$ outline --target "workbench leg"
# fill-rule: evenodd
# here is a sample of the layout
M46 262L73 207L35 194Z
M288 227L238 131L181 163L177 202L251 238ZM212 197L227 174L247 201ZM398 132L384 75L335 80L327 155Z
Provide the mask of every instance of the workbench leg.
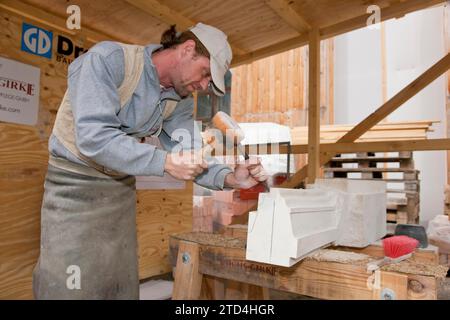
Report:
M195 300L200 298L202 280L203 276L199 271L199 247L197 243L185 241L180 241L179 245L176 268L175 273L174 286L172 298L174 300Z
M375 275L375 279L373 291L373 300L406 300L408 297L408 276L404 274L382 271L377 270L374 275Z

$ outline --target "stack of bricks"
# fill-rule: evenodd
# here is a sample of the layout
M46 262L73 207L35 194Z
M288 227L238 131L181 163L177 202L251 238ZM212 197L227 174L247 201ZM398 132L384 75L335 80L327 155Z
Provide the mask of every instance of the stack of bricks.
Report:
M194 196L193 199L193 228L192 226L194 232L204 232L213 233L213 218L214 198L211 196Z
M214 191L213 194L214 199L213 222L213 230L215 231L219 230L223 227L231 224L234 216L238 216L245 213L253 206L257 203L257 200L244 200L240 199L238 190L233 190L231 191Z

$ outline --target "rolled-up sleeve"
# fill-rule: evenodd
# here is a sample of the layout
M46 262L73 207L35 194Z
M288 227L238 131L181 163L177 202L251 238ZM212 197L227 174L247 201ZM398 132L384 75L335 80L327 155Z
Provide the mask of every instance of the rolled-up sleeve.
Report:
M120 110L120 101L117 89L123 80L123 66L117 65L112 66L110 62L111 57L95 52L87 52L84 56L82 62L70 69L68 80L69 97L71 104L75 122L76 144L81 153L95 162L110 169L132 175L152 175L163 176L167 151L158 149L153 145L139 143L136 139L128 135L120 129L121 123L117 115ZM123 53L116 50L115 53L120 52L123 61Z
M172 150L176 145L185 150L192 149L201 149L203 144L200 129L193 120L193 98L188 98L180 101L171 116L164 121L163 126L163 130L159 138L161 143L166 150ZM194 182L204 187L215 190L220 190L224 189L224 182L226 175L232 172L232 169L225 165L218 163L217 159L210 157L206 159L209 165L207 170L197 177Z

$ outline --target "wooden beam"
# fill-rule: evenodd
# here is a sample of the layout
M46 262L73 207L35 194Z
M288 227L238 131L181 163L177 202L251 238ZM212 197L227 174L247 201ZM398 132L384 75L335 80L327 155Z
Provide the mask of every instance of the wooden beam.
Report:
M26 4L22 2L14 0L2 0L0 3L0 8L10 13L24 17L33 21L49 27L60 32L74 36L74 37L79 36L85 37L88 42L96 43L100 41L109 40L123 42L127 42L127 39L122 39L99 30L96 30L90 27L84 27L80 30L69 30L66 26L66 21L67 17L60 16L50 13L47 11L32 5Z
M450 5L447 5L445 9L444 24L444 38L446 49L446 51L450 53ZM447 74L446 97L446 136L450 138L450 71L448 71ZM447 153L447 184L450 184L450 150ZM450 214L449 217L450 220Z
M297 37L280 42L244 55L239 55L234 58L232 62L232 67L251 62L255 60L270 56L288 50L303 46L308 44L308 37L306 33ZM393 18L397 18L409 13L427 8L436 5L445 3L445 0L410 0L393 4L390 6L381 10L381 21L385 21ZM333 25L320 28L320 34L322 40L329 38L354 30L361 28L366 27L369 14L362 12L361 15L340 23Z
M337 142L351 142L357 139L379 122L386 117L411 98L447 71L450 67L450 54L448 54L436 63L415 80L398 93L373 113L361 122L339 140Z
M202 281L202 275L199 271L199 244L187 241L180 241L174 278L177 280L174 284L172 299L175 300L179 300L198 299L200 296Z
M196 25L197 22L186 17L176 11L156 0L124 0L128 3L147 13L161 21L167 24L171 25L176 24L179 30L185 30ZM235 55L241 55L246 54L247 51L235 46L230 43L232 50Z
M447 71L450 67L450 53L449 53L415 80L398 93L374 112L357 125L350 131L337 141L338 143L345 142L353 142L384 118L394 111L401 105L407 101L432 82ZM293 188L298 186L307 177L308 165L306 165L295 174L291 179L280 186L280 187ZM335 154L322 155L320 164L322 165L328 162Z
M413 140L375 141L377 142L352 142L320 144L320 153L324 155L328 154L366 152L386 152L409 151L427 151L450 150L450 138L445 139L435 139ZM250 155L277 154L287 154L287 147L283 145L279 146L273 146L268 144L259 149L262 151L258 151L257 145L249 145L245 146L246 152ZM304 154L308 153L308 144L296 145L291 146L291 154Z
M431 276L426 276L410 273L389 272L389 280L382 275L386 272L381 270L381 287L369 286L376 276L367 273L365 264L339 263L331 261L318 261L311 259L304 259L290 268L255 262L246 260L245 241L238 241L232 238L224 237L219 239L217 235L211 235L211 241L204 239L198 242L200 251L199 273L206 275L274 289L286 291L323 299L379 299L381 294L379 290L389 286L394 292L397 299L436 299L439 278ZM170 238L171 261L179 251L178 246L183 240L183 235L177 235ZM237 244L232 246L226 246L227 242ZM409 287L413 280L414 287ZM175 282L179 281L175 277Z
M264 0L265 3L270 7L290 26L301 34L310 30L312 26L306 21L304 17L294 10L286 0Z
M318 29L314 29L310 32L309 49L309 95L308 118L308 178L308 182L313 184L320 171L320 155L319 151L320 143L320 62L320 38Z

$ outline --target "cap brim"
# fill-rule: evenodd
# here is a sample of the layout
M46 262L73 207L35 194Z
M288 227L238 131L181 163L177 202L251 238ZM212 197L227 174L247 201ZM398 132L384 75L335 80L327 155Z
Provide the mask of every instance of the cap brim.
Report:
M210 63L211 74L213 85L212 84L212 89L215 94L219 96L223 96L225 93L225 85L224 80L225 74L227 70L226 70L219 65L214 59L215 58L211 58Z

